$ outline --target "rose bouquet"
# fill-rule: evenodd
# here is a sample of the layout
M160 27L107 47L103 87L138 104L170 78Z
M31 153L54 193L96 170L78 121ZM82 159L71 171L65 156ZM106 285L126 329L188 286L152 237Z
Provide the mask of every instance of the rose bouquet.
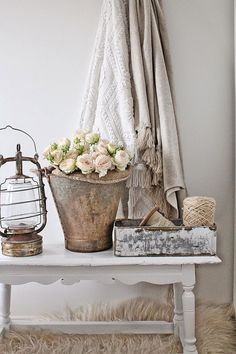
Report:
M105 176L109 170L113 170L117 169L121 171L125 170L131 162L132 158L127 150L121 145L114 144L104 139L101 139L100 134L91 132L82 131L78 131L72 140L65 138L57 143L53 143L48 146L44 152L44 158L48 160L53 165L59 167L60 170L67 174L70 174L76 171L79 171L83 174L89 174L93 172L98 173L100 178L101 177Z

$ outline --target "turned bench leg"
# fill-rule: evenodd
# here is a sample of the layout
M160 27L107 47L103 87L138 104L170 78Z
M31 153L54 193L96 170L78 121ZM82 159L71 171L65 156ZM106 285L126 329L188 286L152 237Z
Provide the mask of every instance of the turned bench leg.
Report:
M174 285L173 283L174 295L174 321L173 319L174 325L174 333L175 335L180 337L181 339L183 332L183 309L182 300L183 288L181 283L175 283Z
M9 330L10 326L10 310L11 290L11 285L5 284L0 283L0 335L3 335L5 331L5 330Z
M196 346L195 329L195 296L193 292L194 287L195 283L195 265L183 265L183 293L182 297L183 305L184 329L184 339L183 337L184 354L198 354Z

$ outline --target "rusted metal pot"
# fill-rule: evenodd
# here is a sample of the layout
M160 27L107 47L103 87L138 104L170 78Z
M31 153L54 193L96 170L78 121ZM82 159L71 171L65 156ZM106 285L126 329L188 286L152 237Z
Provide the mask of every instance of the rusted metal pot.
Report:
M65 238L65 246L68 250L78 252L95 252L109 249L112 245L112 233L113 225L116 215L120 199L125 191L125 181L129 178L131 167L125 171L110 171L106 177L99 178L98 174L93 173L89 175L84 175L78 172L68 175L62 172L58 169L54 169L48 176L49 183L59 215Z

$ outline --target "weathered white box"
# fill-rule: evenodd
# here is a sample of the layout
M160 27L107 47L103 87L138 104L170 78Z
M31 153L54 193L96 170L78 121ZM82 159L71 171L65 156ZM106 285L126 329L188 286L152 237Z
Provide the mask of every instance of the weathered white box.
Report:
M164 227L164 228L145 226L139 226L141 220L128 220L122 219L116 221L114 227L114 254L117 256L129 257L134 256L167 256L214 255L216 254L216 241L217 237L216 226L211 228L207 227L185 227L181 225L182 221L178 220L172 221L175 223L176 227Z

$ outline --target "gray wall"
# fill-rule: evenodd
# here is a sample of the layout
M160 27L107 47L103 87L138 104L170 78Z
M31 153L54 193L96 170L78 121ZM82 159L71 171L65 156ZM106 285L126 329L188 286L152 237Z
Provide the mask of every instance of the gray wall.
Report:
M164 0L170 38L170 46L173 62L178 122L186 181L190 195L207 195L215 197L217 202L217 222L219 230L218 251L223 260L222 265L215 267L201 267L198 271L199 280L198 297L219 302L232 301L233 241L233 150L234 128L233 65L233 0ZM1 48L0 65L0 109L1 125L8 123L18 126L32 133L38 144L40 154L48 143L63 136L72 134L75 128L96 30L102 1L96 0L0 0L0 44ZM13 288L12 309L13 314L35 314L62 308L67 304L73 307L83 303L124 299L138 294L156 297L161 295L160 289L155 286L140 284L135 287L130 287L119 284L111 286L85 282L71 286L63 286L57 283L47 287L33 284ZM44 234L44 243L63 242L63 235L50 193L48 192L49 221ZM12 154L15 140L6 135L0 138L0 150L5 154Z
M234 211L234 92L234 46L233 19L234 9L233 0L182 0L178 1L164 0L166 11L173 65L179 130L186 181L190 195L202 195L213 196L217 203L217 213L216 220L219 234L218 243L218 253L223 262L220 266L199 267L198 272L199 283L198 292L199 296L206 299L224 302L232 301L233 267L233 247L234 231L233 227Z

